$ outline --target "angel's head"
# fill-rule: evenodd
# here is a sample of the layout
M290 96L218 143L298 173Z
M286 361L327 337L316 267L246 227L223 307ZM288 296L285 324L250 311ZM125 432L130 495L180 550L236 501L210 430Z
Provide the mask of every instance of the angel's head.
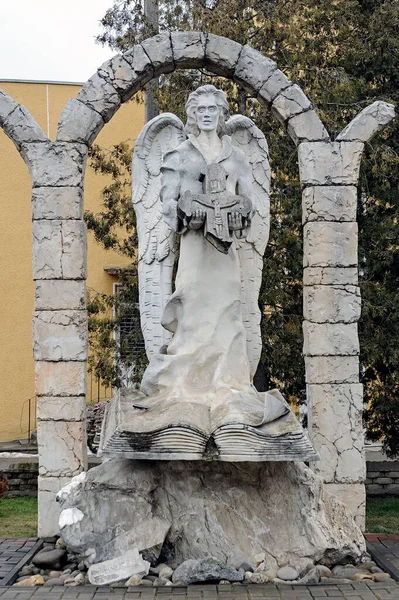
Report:
M225 93L212 85L206 85L198 88L193 92L189 96L186 106L187 121L185 127L186 133L198 136L201 130L211 130L216 129L219 136L223 135L226 129L225 124L229 116L229 108Z

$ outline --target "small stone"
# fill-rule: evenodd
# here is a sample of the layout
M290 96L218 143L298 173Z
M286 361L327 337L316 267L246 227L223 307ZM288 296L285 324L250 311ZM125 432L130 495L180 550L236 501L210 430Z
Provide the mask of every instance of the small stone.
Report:
M147 579L142 579L140 583L141 586L151 587L153 586L153 582Z
M26 576L19 577L16 581L16 583L20 583L18 582L23 581L30 578L32 576L30 575L24 575Z
M152 584L158 577L154 575L153 575L148 575L144 578L150 581Z
M361 570L357 568L350 565L344 566L340 566L338 565L332 569L333 575L339 578L351 578L356 574L361 573Z
M58 538L55 544L55 548L60 549L66 549L66 545L62 537Z
M73 571L69 568L67 568L63 570L63 574L66 575L70 575L72 572Z
M146 575L149 571L150 563L144 560L140 554L137 548L128 551L123 555L116 558L91 565L88 571L89 580L92 585L107 585L116 581L130 577L136 574Z
M76 569L77 570L72 571L71 576L74 577L75 577L81 573L80 571Z
M35 567L34 566L30 564L31 565L26 565L21 569L20 574L22 576L30 576L35 573L34 572Z
M64 580L64 586L72 586L72 587L77 585L74 578L70 577Z
M44 586L63 586L64 584L64 580L60 578L49 578L46 582L45 580Z
M78 570L82 571L83 572L87 571L87 568L84 561L80 561L82 562L79 562L78 566Z
M142 580L143 576L142 574L135 574L137 575L132 575L126 582L124 585L127 587L131 586L135 586L140 585ZM152 586L152 581L151 584Z
M280 568L277 572L277 578L278 578L284 581L292 581L298 578L299 574L297 570L292 567L287 566Z
M70 569L72 573L72 571L77 570L77 564L74 562L70 563L69 561L64 567Z
M46 542L43 543L42 551L46 551L55 549L55 544Z
M256 572L252 573L248 572L245 574L246 578L245 581L249 583L256 584L261 584L268 583L270 580L269 575L265 572Z
M175 581L177 582L173 582L172 585L174 587L186 587L186 586L183 581Z
M230 585L230 581L226 580L220 580L219 583L219 585ZM240 582L235 582L238 583Z
M75 576L75 582L79 585L84 585L86 579L84 574L80 572Z
M242 562L241 564L236 567L239 572L242 568L244 571L245 572L253 572L254 570L254 569L250 564L246 562Z
M264 571L266 567L266 563L264 561L260 563L259 563L254 570L254 572L262 572Z
M44 585L45 582L43 578L44 577L39 574L37 575L33 575L27 579L24 579L24 580L14 584L13 587L22 587L26 586L30 587L35 586L40 586Z
M158 572L160 577L167 579L171 579L171 578L173 574L173 569L167 565L163 564L159 566L159 570Z
M54 570L50 570L48 574L50 578L57 578L61 576L62 575L62 571Z
M164 586L171 583L170 580L167 579L162 577L158 577L153 582L153 586L157 587Z
M36 575L40 574L40 570L39 568L34 566L32 569L32 574Z
M46 570L42 569L40 569L40 575L42 575L42 576L46 574Z
M370 572L374 574L380 573L384 573L384 571L378 567L376 566L374 566L370 568Z
M380 573L374 573L372 577L373 581L378 582L393 581L393 580L389 574L384 572Z
M323 584L335 585L346 584L351 584L352 582L351 580L346 578L330 577L323 577L323 575L320 579L320 583Z
M373 580L373 576L371 573L367 572L361 572L353 575L351 578L354 581L361 581L366 579L371 580Z
M46 568L57 569L62 566L65 562L66 555L66 551L62 549L56 549L54 550L46 551L42 551L37 554L33 557L32 562L36 567L41 568Z
M305 585L309 585L319 583L321 576L320 572L319 571L315 566L314 568L310 569L297 583Z
M316 565L316 567L315 567L319 573L321 577L332 577L332 572L329 568L324 565Z
M58 538L55 536L51 536L53 537L47 537L43 538L43 542L46 543L48 543L55 544Z
M367 570L372 571L370 570L374 567L376 567L376 563L375 563L372 561L364 561L359 564L359 567L363 570Z

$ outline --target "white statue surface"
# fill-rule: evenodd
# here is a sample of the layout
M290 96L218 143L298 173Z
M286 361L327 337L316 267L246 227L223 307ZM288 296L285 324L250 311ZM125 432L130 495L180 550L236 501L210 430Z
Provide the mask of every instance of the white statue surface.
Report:
M239 115L230 118L226 95L211 85L205 85L191 93L186 104L187 120L186 126L174 115L166 113L155 118L145 126L136 143L133 160L133 201L136 214L139 245L139 281L141 322L149 363L141 384L141 391L123 390L111 403L104 422L101 447L104 454L121 454L133 458L249 460L304 460L316 457L310 443L279 391L259 394L252 382L261 354L260 314L258 299L262 275L263 256L269 236L269 194L270 172L267 143L263 134L250 119ZM180 241L176 278L173 286L177 235Z

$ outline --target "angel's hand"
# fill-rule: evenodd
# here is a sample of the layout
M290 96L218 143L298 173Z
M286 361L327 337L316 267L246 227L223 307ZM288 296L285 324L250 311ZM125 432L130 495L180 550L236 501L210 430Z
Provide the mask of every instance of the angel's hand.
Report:
M235 231L242 230L243 228L243 219L241 213L237 211L234 211L228 214L228 223L230 231Z
M202 227L205 221L206 216L206 212L203 210L199 209L195 211L194 211L189 223L188 226L191 229L196 230Z

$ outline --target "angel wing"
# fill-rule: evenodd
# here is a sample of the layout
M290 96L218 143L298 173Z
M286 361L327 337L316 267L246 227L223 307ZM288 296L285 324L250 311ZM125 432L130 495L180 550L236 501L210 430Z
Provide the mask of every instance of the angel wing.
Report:
M247 340L247 349L252 378L255 374L260 358L262 345L260 330L260 321L261 315L258 302L260 287L262 279L263 257L268 242L270 223L270 201L269 197L270 179L270 167L268 157L268 146L264 135L249 118L237 114L227 121L227 134L231 136L232 144L240 148L246 155L252 168L255 214L252 220L247 237L238 240L238 251L241 268L241 298L243 319L246 330Z
M132 198L136 216L136 223L138 238L138 272L141 325L148 359L170 341L171 334L162 327L161 320L164 307L172 291L172 276L175 257L175 234L162 217L162 205L160 197L161 179L161 168L164 155L175 148L184 140L183 125L179 118L170 113L164 113L148 122L140 133L135 145L132 164L132 177L133 189Z

